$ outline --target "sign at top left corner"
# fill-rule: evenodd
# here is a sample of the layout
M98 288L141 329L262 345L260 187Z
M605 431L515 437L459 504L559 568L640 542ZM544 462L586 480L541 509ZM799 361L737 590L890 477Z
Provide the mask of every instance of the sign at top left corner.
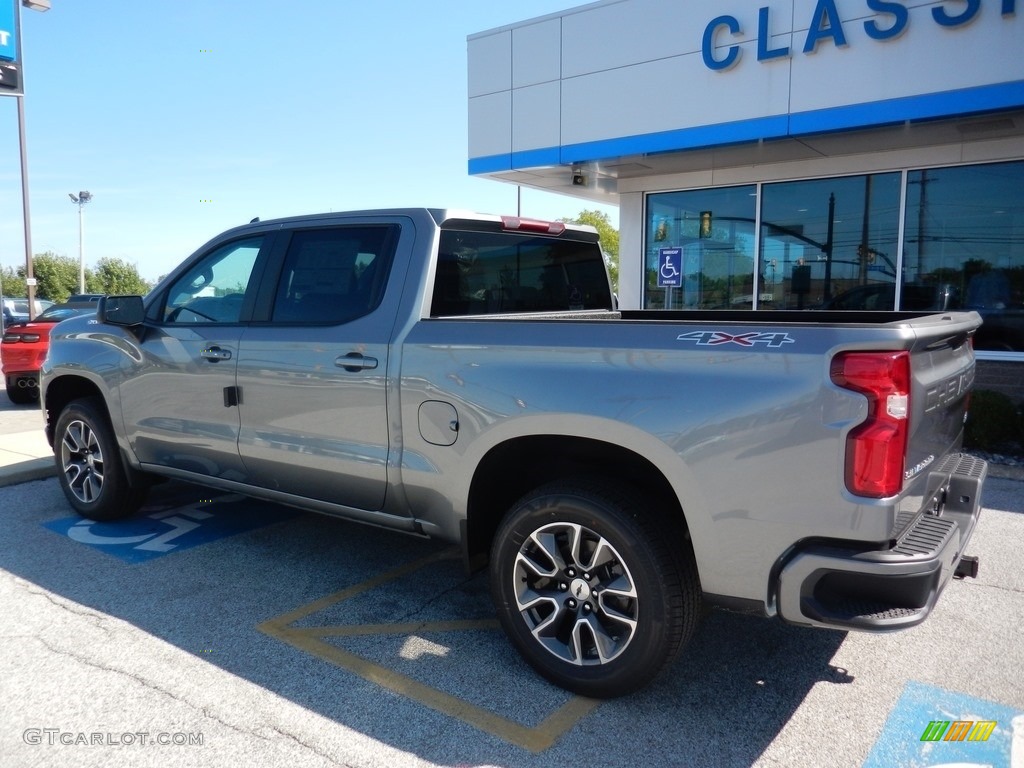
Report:
M18 0L0 0L0 96L10 95L19 96L23 93L22 87L21 66L19 59L20 37L19 33Z
M0 61L7 62L14 62L18 60L17 9L17 0L0 0Z

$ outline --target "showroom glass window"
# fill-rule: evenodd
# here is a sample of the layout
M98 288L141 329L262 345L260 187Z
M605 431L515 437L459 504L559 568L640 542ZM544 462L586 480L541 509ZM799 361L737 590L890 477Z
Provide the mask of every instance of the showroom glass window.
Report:
M905 285L900 308L917 309L910 286L927 286L934 294L946 297L949 307L977 310L985 321L975 337L975 349L998 351L1024 351L1024 162L1005 163L909 171L908 177L904 249Z
M753 309L754 278L756 186L748 185L738 187L682 191L652 194L647 199L645 278L645 307L651 309Z
M768 184L762 185L758 309L822 309L891 310L895 309L898 256L898 234L901 173L876 174Z

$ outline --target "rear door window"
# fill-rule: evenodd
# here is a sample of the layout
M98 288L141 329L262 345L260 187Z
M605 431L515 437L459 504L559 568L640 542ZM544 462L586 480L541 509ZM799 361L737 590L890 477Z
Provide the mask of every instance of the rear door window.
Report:
M338 324L350 321L370 313L380 304L398 237L398 227L394 225L361 225L297 231L292 234L279 281L271 318L274 323Z
M447 229L441 233L431 312L433 317L506 313L612 309L611 291L599 245L594 242L493 231L467 231Z

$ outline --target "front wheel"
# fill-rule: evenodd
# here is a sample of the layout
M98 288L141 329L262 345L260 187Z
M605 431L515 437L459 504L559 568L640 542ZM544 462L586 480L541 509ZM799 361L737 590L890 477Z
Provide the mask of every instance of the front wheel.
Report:
M678 526L663 520L657 511L628 489L599 480L580 480L548 484L523 498L506 516L492 546L490 573L491 593L504 629L526 662L551 682L579 694L594 697L615 697L636 691L650 682L673 660L695 630L700 613L701 591L689 544Z
M145 499L147 487L130 485L122 465L118 447L102 403L96 398L86 398L68 403L58 418L55 429L54 453L58 466L58 476L63 491L70 504L84 517L99 521L109 521L129 516L135 512Z

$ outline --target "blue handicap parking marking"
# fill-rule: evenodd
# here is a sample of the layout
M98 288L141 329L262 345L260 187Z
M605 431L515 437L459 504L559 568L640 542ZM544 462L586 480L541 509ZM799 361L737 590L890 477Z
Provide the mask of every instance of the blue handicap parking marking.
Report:
M1024 712L998 703L914 681L909 681L889 716L878 739L864 764L864 768L957 766L961 768L992 766L996 768L1024 768Z
M96 522L76 516L45 522L44 527L112 555L128 563L139 563L293 518L303 513L298 511L235 494L223 494L196 500L193 492L190 502L184 503L180 493L174 504L151 505L143 508L138 516L118 522Z

